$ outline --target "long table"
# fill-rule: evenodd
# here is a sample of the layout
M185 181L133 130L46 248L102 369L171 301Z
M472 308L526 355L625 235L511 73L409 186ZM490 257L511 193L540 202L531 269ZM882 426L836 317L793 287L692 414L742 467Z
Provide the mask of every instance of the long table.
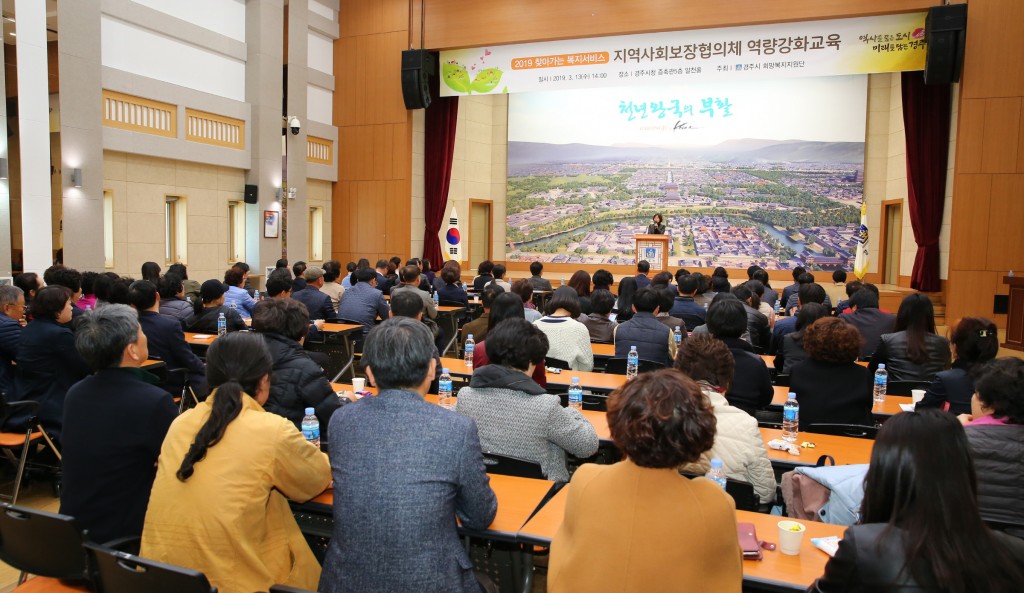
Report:
M582 388L592 391L606 393L613 391L625 384L627 378L623 375L618 375L583 371L563 370L557 374L550 372L546 374L548 385L567 387L571 384L572 377L578 377ZM452 358L441 358L443 368L448 368L452 375L467 377L472 375L473 369L466 366L462 359Z
M901 404L908 405L912 403L912 398L901 396L887 395L885 400L882 404L877 403L873 404L872 415L883 419L902 412ZM781 410L787 399L790 388L786 386L774 386L774 393L770 408Z
M743 560L744 591L747 587L803 591L818 577L822 575L829 556L813 547L810 538L844 535L845 527L809 521L800 521L807 527L799 555L793 556L785 555L778 551L763 551L763 561ZM524 544L548 547L563 523L569 485L549 500L519 531L519 541ZM772 542L778 543L778 523L783 517L737 510L736 517L738 522L754 523L758 538Z

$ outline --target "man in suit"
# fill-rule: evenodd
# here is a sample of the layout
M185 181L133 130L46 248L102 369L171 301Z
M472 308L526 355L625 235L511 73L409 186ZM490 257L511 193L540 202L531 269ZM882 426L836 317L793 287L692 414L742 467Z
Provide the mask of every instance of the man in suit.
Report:
M874 353L882 334L893 332L897 316L879 310L879 298L874 292L866 288L862 288L850 297L849 304L852 312L839 315L839 318L857 328L863 339L860 356L865 359L869 359Z
M552 291L552 284L546 279L542 278L543 264L540 262L535 261L530 264L531 277L529 281L532 285L534 290L548 291Z
M398 294L405 292L411 292L417 295L422 301L426 317L432 320L436 319L438 314L436 306L434 304L430 293L420 288L421 276L419 268L415 265L407 265L401 269L399 277L401 284L391 289L390 294L392 298Z
M791 295L796 293L799 289L800 285L798 281L801 276L806 273L806 269L801 266L799 266L792 270L792 276L794 283L785 287L780 297L779 302L782 306L785 309Z
M169 369L187 369L190 387L200 397L206 393L205 364L194 353L186 341L179 321L174 316L159 314L160 298L156 288L150 281L140 280L132 283L129 292L129 300L138 313L138 322L147 338L149 355L164 362ZM181 395L185 380L179 373L169 374L162 386L169 392L176 396Z
M637 274L635 277L637 284L637 288L640 289L650 286L651 280L648 276L650 269L650 263L646 260L642 260L637 263Z
M21 322L25 313L25 299L23 289L10 285L0 286L0 394L6 399L10 396L13 400L13 388L15 372L15 365L22 329Z
M308 267L304 272L305 287L291 294L291 298L300 302L306 306L310 321L330 319L337 317L329 296L319 290L324 284L324 272L320 267Z
M339 302L338 313L339 318L356 322L364 326L364 331L368 332L374 325L375 321L378 317L385 319L389 316L389 307L382 293L376 289L376 273L372 268L358 268L354 274L356 282L354 286L346 291Z
M498 506L486 473L476 424L469 418L424 401L423 397L435 375L432 336L422 323L409 318L393 318L372 329L362 351L368 379L381 389L377 397L368 397L339 409L330 420L330 455L334 484L334 532L323 567L319 590L327 593L398 592L421 591L460 593L480 593L473 571L473 565L458 537L456 516L467 529L485 529L493 520Z
M682 319L685 324L687 331L692 331L697 327L705 323L706 312L705 308L695 302L695 296L699 288L700 280L694 275L688 275L679 277L677 289L680 296L676 297L673 305L669 312L670 316Z
M161 445L178 411L169 393L151 383L151 377L139 368L148 358L148 342L134 311L128 306L111 304L83 315L76 326L75 347L95 373L83 379L68 390L64 405L61 513L76 517L79 527L88 530L91 541L104 542L117 538L141 535ZM180 324L168 317L168 323L181 333Z

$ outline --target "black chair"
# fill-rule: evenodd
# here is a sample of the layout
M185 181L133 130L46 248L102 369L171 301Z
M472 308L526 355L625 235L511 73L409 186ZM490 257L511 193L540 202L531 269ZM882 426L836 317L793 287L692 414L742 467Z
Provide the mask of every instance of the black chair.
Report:
M197 571L145 559L86 541L84 547L92 568L96 593L136 593L142 591L149 593L216 593L216 588L212 587L204 574Z
M331 382L339 382L348 371L354 379L355 375L354 360L354 346L347 335L334 332L319 332L323 339L319 341L306 341L304 348L311 352L318 352L327 357L327 363L323 366L325 374ZM345 323L341 321L337 323Z
M911 397L912 393L912 390L919 389L927 390L931 383L930 381L889 381L887 384L887 395Z
M312 591L284 585L273 585L270 589L270 593L317 593Z
M546 357L544 361L545 367L552 368L556 368L564 370L571 370L568 362L563 360L549 357Z
M790 384L790 375L783 373L778 373L774 379L773 384L777 386L784 386L788 387Z
M19 584L23 582L28 574L73 581L86 581L89 577L86 556L82 548L85 538L85 532L78 528L74 518L68 516L0 503L0 560L22 572Z
M874 440L879 430L877 426L873 426L850 424L826 423L816 423L808 426L802 430L809 433L843 436Z
M591 343L594 344L613 344L614 342L610 340L601 340L591 339Z
M33 443L40 439L44 439L55 455L56 459L61 459L60 453L49 436L38 422L35 416L40 402L30 400L8 403L0 396L0 427L4 424L10 415L20 410L28 411L29 418L24 432L0 432L0 449L5 457L15 466L15 477L10 496L2 495L10 500L10 504L16 504L19 495L28 461L29 454L33 448ZM15 451L20 450L19 455L15 457Z
M627 359L621 358L612 358L607 361L604 371L605 374L609 374L626 375L627 363ZM640 358L638 366L638 373L645 373L660 370L665 368L665 364Z
M485 452L484 459L487 473L497 474L528 478L546 479L540 465L534 462L514 457Z
M737 510L741 510L755 512L759 512L760 502L759 496L758 498L751 483L739 480L727 479L725 491L734 499ZM690 478L699 477L699 474L687 472L679 472L685 477Z

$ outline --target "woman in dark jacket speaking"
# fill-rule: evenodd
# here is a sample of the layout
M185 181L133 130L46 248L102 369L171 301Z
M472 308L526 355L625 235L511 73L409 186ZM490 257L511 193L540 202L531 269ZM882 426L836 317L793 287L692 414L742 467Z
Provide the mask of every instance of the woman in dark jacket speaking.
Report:
M329 420L334 411L348 401L339 397L331 386L320 367L302 347L309 327L308 312L303 304L290 298L261 300L253 312L252 328L264 336L274 362L271 377L270 395L264 407L268 411L287 418L299 428L307 407L313 407L320 423L321 442L327 443Z

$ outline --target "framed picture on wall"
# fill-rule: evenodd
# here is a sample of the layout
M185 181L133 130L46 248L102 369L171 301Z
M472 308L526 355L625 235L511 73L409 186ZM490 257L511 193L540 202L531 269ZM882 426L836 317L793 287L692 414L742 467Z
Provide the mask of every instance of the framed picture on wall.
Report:
M264 222L264 238L278 238L280 229L280 213L272 210L266 210L263 212Z

